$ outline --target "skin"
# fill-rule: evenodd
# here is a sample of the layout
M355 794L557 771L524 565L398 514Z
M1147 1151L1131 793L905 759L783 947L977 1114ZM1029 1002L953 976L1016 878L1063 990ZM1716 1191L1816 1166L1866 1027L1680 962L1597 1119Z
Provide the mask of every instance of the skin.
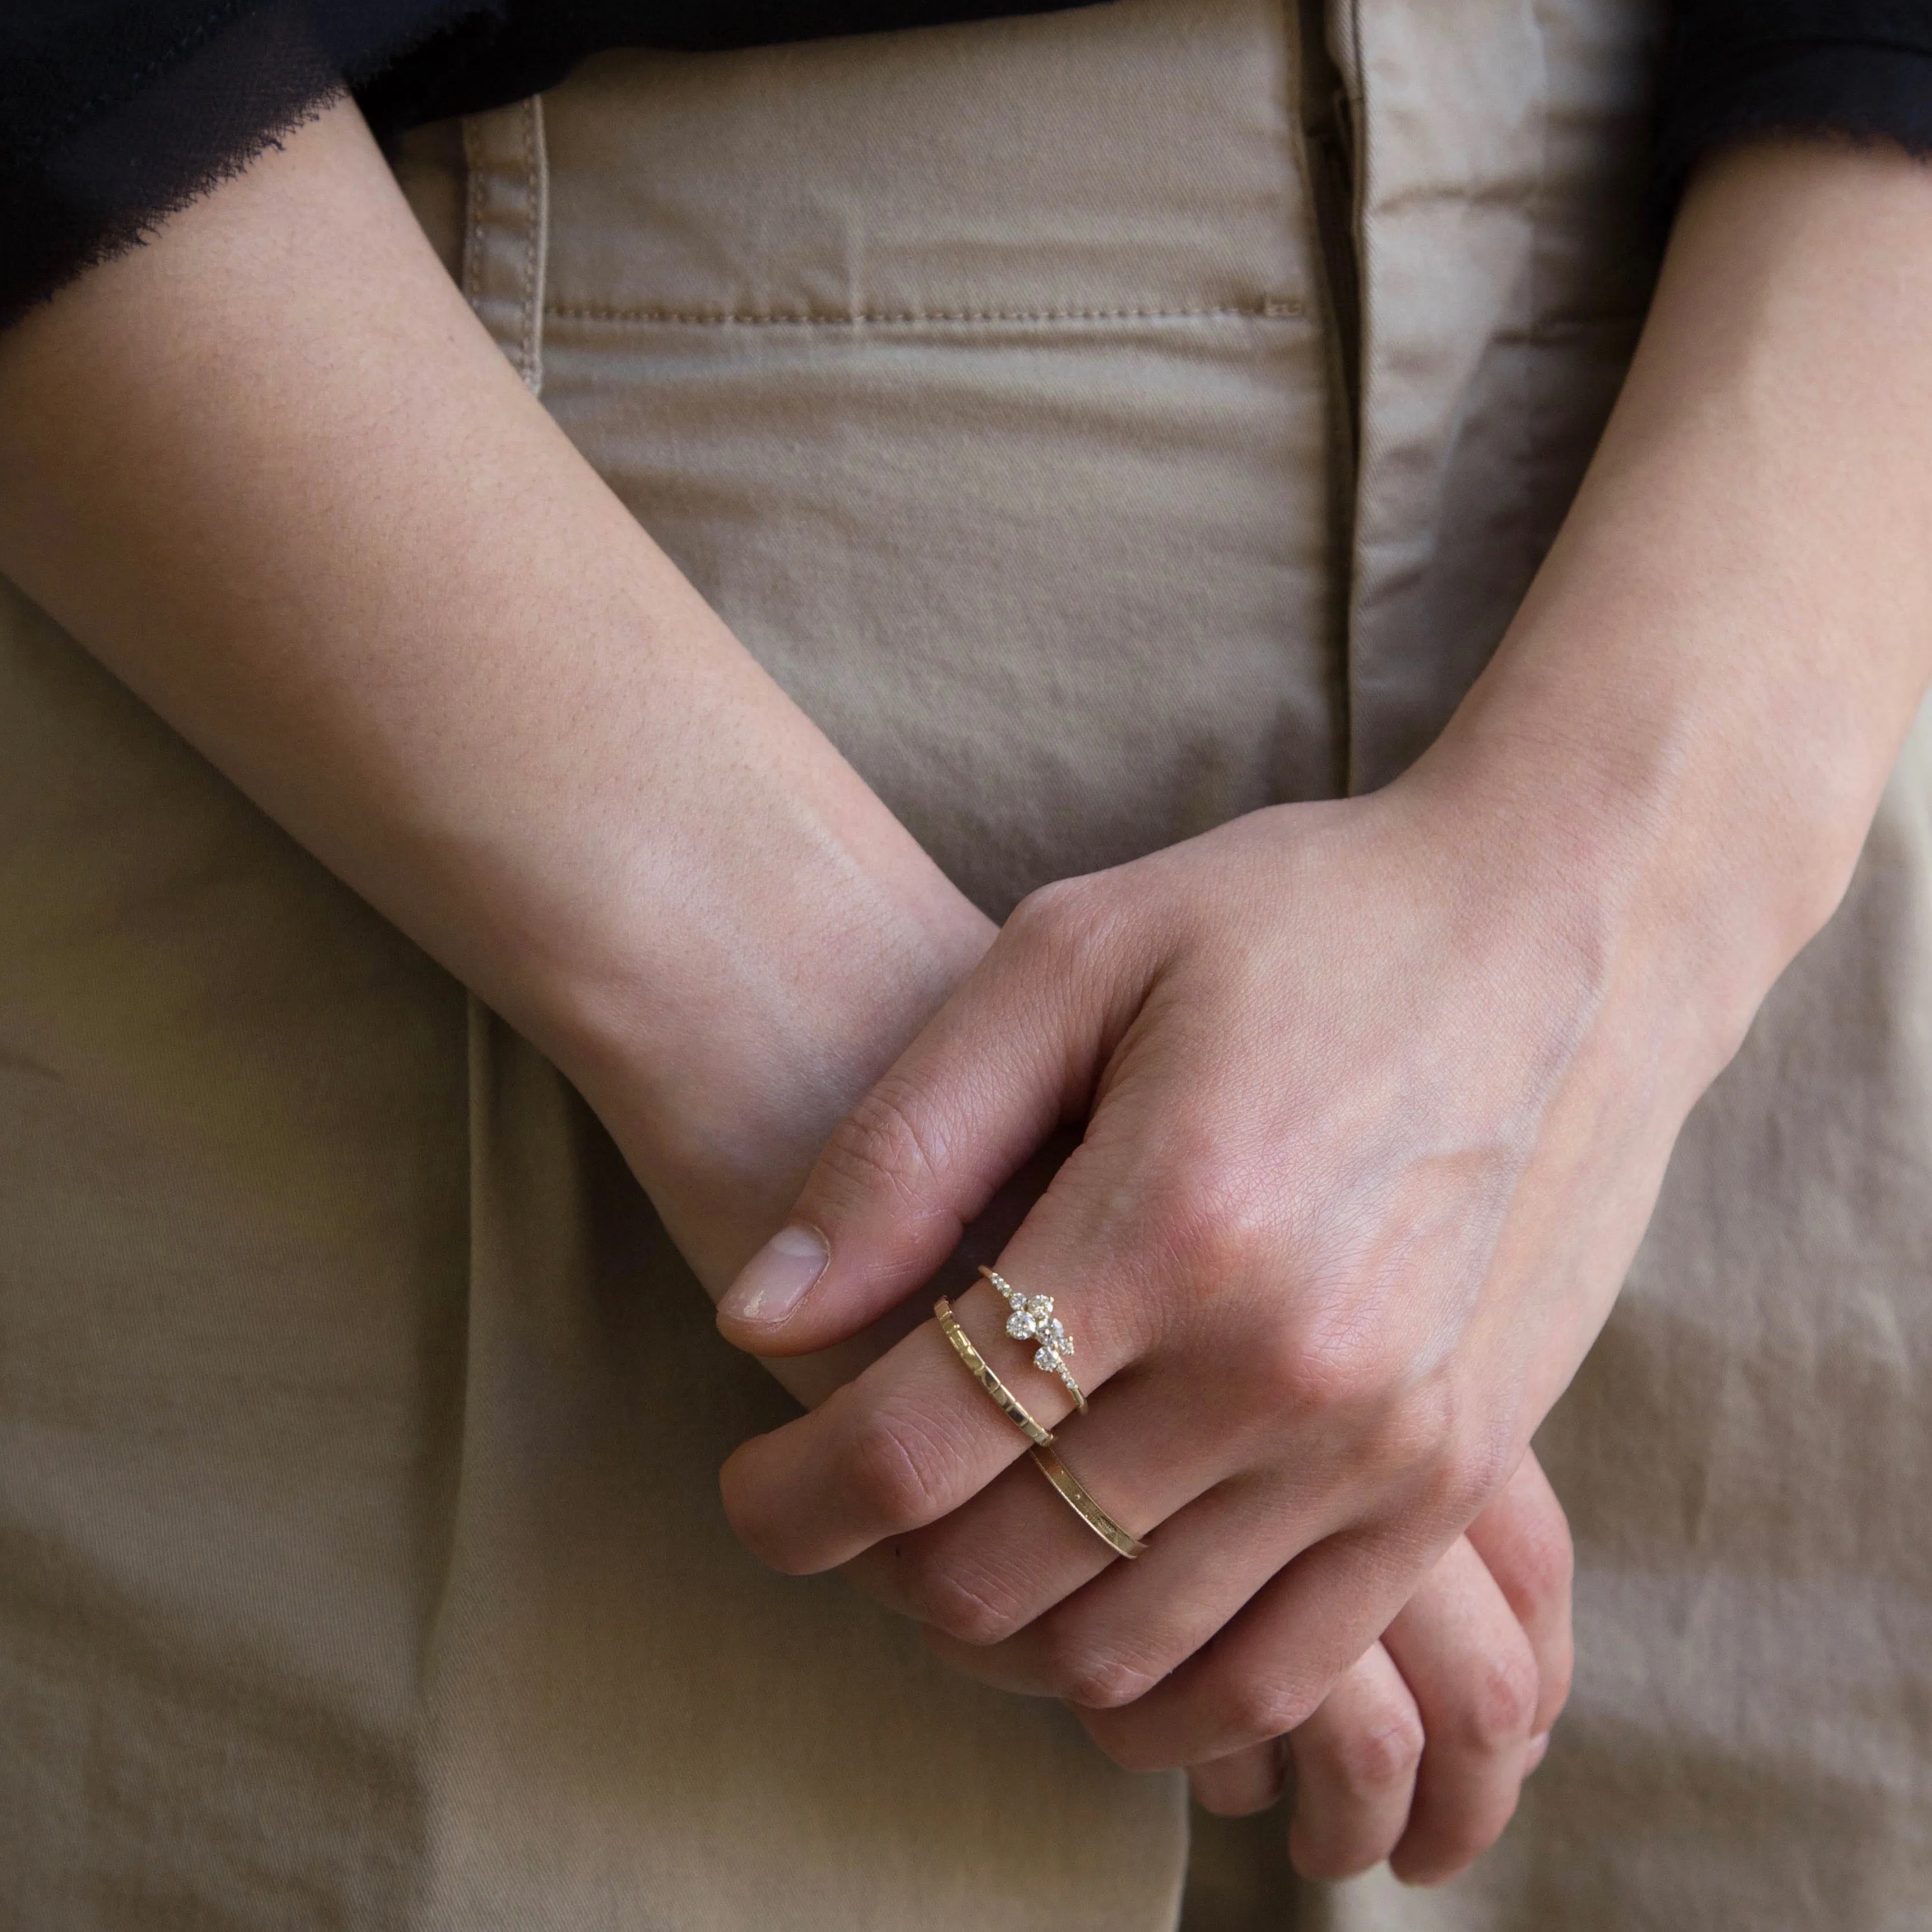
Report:
M1574 510L1506 640L1441 739L1405 777L1374 796L1266 810L1114 871L1050 887L1021 907L975 971L835 1135L794 1212L825 1249L812 1283L758 1261L722 1302L724 1332L766 1357L832 1342L920 1281L1010 1168L1058 1123L1082 1124L1082 1142L1002 1254L1002 1274L1058 1303L1093 1408L1066 1432L1081 1478L1151 1550L1124 1564L1010 1470L1017 1445L927 1326L806 1418L740 1448L724 1472L728 1510L752 1549L790 1572L890 1556L899 1592L946 1635L943 1654L992 1682L1064 1695L1123 1765L1197 1765L1294 1730L1387 1678L1362 1656L1442 1654L1407 1619L1479 1616L1445 1552L1498 1492L1607 1316L1688 1110L1732 1054L1766 990L1839 902L1932 664L1932 173L1898 152L1817 144L1762 145L1719 156L1691 188L1629 379ZM1071 1400L999 1335L1005 1305L983 1286L960 1299L961 1319L1049 1426ZM1526 1736L1522 1690L1493 1697L1472 1736ZM1464 1845L1490 1828L1480 1790L1450 1838ZM1406 1869L1439 1875L1430 1847Z
M783 1219L827 1137L986 953L994 933L680 577L530 396L441 270L352 108L328 110L127 256L94 270L0 338L0 567L296 837L550 1054L598 1111L698 1274L716 1294ZM1399 1846L1412 1874L1443 1873L1493 1836L1562 1702L1569 1672L1568 1530L1532 1459L1401 1610L1360 1641L1336 1690L1294 1736L1297 1855L1311 1870L1352 1870ZM848 1324L838 1348L789 1347L774 1370L804 1400L820 1400L924 1313L932 1289L903 1316ZM1284 1759L1273 1736L1195 1774L1203 1800L1232 1810L1272 1799ZM1023 1172L976 1237L996 1243L1045 1182ZM1061 1507L1036 1479L1028 1505Z

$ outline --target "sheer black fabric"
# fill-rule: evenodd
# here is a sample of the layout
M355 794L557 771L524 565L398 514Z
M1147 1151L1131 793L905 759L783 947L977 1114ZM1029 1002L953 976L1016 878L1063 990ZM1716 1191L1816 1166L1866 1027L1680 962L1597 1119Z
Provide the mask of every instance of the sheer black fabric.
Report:
M506 7L467 18L357 92L364 110L379 133L386 134L449 115L503 104L556 84L581 58L609 48L626 46L691 52L712 51L1064 9L1093 0L508 0Z
M327 99L352 88L379 134L521 98L553 84L587 54L616 45L712 50L1054 9L1078 0L0 0L0 328L86 268L134 244L170 214L231 174Z
M1667 211L1695 160L1717 146L1754 135L1832 134L1862 141L1891 140L1918 155L1932 154L1932 0L1689 0L1681 7L1666 70L1664 108L1654 160L1659 205Z
M620 44L702 50L1050 10L1066 0L0 0L0 326L88 266L125 248L344 87L353 88L379 133L514 99L554 83L586 54ZM1659 195L1667 203L1696 158L1717 145L1755 133L1836 133L1932 154L1932 0L1682 0L1668 61L1657 159Z
M0 8L0 325L86 267L125 248L345 86L380 70L478 0L6 0Z

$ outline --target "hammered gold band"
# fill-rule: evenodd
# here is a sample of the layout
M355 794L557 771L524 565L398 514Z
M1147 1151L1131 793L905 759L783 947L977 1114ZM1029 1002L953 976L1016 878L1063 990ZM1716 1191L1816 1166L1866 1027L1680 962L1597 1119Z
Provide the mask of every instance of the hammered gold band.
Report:
M1069 1467L1050 1446L1036 1444L1030 1453L1057 1491L1094 1532L1121 1556L1132 1561L1146 1552L1148 1544L1130 1533L1100 1508Z
M1037 1450L1046 1450L1054 1440L1052 1432L1039 1424L983 1358L956 1317L949 1299L941 1297L934 1305L934 1315L946 1337L968 1370L1006 1415L1025 1434Z

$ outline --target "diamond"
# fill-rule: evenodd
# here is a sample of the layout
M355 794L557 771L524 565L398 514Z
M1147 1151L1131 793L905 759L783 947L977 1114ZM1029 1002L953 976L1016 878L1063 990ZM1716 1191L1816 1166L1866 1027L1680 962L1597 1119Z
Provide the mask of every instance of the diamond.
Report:
M1083 1411L1086 1404L1065 1359L1075 1353L1075 1346L1062 1322L1054 1318L1054 1302L1051 1296L1026 1294L992 1268L982 1265L978 1272L1007 1303L1010 1311L1004 1324L1007 1335L1016 1341L1038 1344L1033 1357L1034 1365L1039 1371L1057 1376L1066 1385Z

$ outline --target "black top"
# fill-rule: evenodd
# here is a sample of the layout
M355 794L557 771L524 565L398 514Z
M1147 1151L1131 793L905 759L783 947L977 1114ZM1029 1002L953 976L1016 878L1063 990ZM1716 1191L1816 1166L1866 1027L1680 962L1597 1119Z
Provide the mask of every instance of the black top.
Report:
M127 248L347 83L380 134L515 99L556 82L578 58L616 45L708 50L1052 9L1060 0L0 0L0 326L91 265ZM1679 0L1654 153L1658 196L1666 206L1694 160L1715 146L1750 134L1833 132L1932 154L1932 0Z

